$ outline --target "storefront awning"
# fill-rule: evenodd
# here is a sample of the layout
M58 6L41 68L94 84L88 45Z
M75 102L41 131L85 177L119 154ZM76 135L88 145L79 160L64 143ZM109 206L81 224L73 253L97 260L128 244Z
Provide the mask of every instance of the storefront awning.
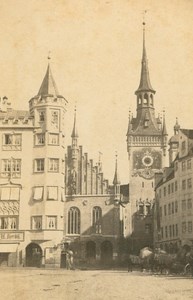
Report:
M5 253L16 252L18 244L0 244L0 253Z

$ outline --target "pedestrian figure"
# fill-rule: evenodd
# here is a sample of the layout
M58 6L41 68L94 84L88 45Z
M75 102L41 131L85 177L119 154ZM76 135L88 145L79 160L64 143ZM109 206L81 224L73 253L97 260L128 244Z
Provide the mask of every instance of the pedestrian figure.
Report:
M189 265L190 263L192 278L193 276L193 256L192 251L189 257Z
M132 262L131 257L129 254L128 261L128 272L132 272Z
M66 253L66 269L68 270L72 269L71 268L70 255L68 251Z

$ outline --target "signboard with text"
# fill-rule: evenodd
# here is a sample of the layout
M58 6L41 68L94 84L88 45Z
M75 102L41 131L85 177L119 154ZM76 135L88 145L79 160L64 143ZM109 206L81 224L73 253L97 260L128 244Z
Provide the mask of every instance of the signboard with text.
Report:
M23 241L24 241L24 232L22 231L0 231L0 243L4 242Z

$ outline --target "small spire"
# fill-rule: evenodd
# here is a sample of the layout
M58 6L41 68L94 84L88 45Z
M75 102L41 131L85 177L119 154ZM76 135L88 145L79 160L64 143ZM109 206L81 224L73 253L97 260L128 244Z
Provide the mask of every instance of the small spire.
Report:
M145 14L147 13L146 9L144 12L143 19L143 24L142 22L143 28L143 51L142 55L141 70L141 74L140 83L138 88L136 92L134 93L137 94L138 92L145 91L150 91L153 93L155 93L155 91L152 87L150 82L148 66L148 62L147 58L145 42L145 31L146 27L145 18Z
M77 112L76 107L75 105L74 114L74 121L73 130L71 136L73 138L78 138L79 137L78 134L76 123L76 110Z
M174 127L174 133L175 135L179 133L180 127L179 122L178 124L178 119L176 116L176 123Z
M116 155L114 156L116 156L115 167L115 171L113 183L115 185L121 184L120 183L118 172L118 167L117 158L118 156L116 151Z
M165 119L165 110L163 110L163 125L162 134L165 135L169 135L167 133Z

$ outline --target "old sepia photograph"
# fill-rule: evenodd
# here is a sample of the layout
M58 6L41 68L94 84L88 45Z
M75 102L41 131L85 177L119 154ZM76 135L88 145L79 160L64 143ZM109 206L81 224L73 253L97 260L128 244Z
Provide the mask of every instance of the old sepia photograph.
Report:
M193 97L193 0L0 0L0 229L0 298L8 300L129 300L184 300L193 299Z

